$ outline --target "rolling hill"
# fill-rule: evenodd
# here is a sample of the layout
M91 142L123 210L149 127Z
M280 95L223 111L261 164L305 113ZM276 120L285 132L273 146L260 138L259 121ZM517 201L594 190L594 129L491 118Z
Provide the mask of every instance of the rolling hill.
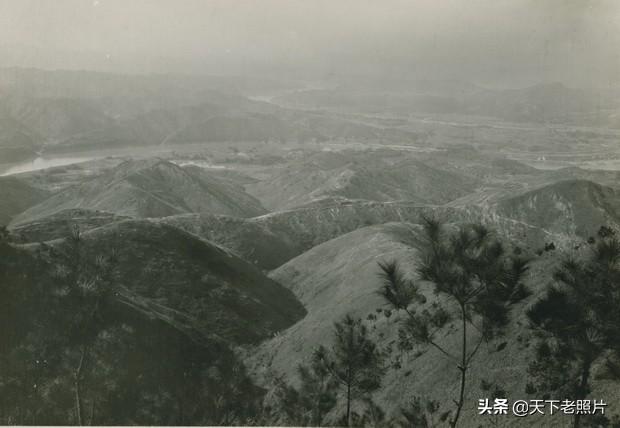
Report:
M168 278L159 283L166 291L166 297L149 298L116 283L108 296L96 305L98 332L84 347L75 342L75 327L77 322L81 332L88 322L78 314L84 313L84 301L71 294L63 293L63 283L55 273L67 262L59 255L65 243L59 240L51 245L14 246L0 241L0 292L2 296L1 322L12 327L0 333L0 363L3 381L0 385L3 423L16 423L77 425L81 422L114 425L148 424L155 425L177 424L184 425L207 424L220 425L227 420L241 423L263 393L250 382L230 347L230 342L240 338L232 334L224 338L218 335L230 333L237 323L231 309L226 310L230 324L220 330L213 325L205 326L210 317L199 319L192 314L174 309L166 304L175 305L176 284ZM89 249L81 254L83 262L91 255L108 256L104 236L85 234L83 242ZM265 328L277 328L279 322L290 323L295 318L287 318L292 312L273 314L273 325L251 323L251 329L244 329L245 339ZM141 236L128 236L127 230L119 230L126 238L122 250L138 247ZM121 251L121 276L129 269L134 272L136 265L123 264L126 254ZM84 411L78 420L75 397L79 397ZM251 305L265 304L259 293L254 294ZM219 303L213 298L206 307L216 311ZM152 257L163 255L161 250L150 253ZM218 404L208 401L214 396L218 397ZM229 414L223 416L221 408L226 408ZM178 245L184 240L176 236ZM269 287L264 278L261 285Z
M524 242L533 249L541 247L547 242L553 241L559 246L566 246L573 241L568 235L550 232L517 220L500 216L491 211L474 206L461 207L441 206L428 206L405 202L376 202L360 200L330 199L322 203L296 209L276 212L252 218L244 218L206 214L181 214L150 220L154 222L171 225L226 248L245 260L264 270L272 270L319 244L363 227L394 222L419 223L421 215L434 215L447 220L468 222L481 221L499 229L504 235ZM23 242L36 242L66 237L72 225L77 225L84 231L127 218L112 213L81 209L68 209L49 216L10 226L10 230Z
M197 320L197 324L204 334L217 336L236 343L256 342L286 327L306 313L290 292L265 276L255 267L240 259L224 249L174 227L147 220L125 220L107 224L83 233L82 237L85 243L85 256L114 252L117 260L115 267L121 275L121 284L134 294L188 315ZM65 240L55 240L47 243L62 250Z
M99 210L135 217L160 217L175 214L197 212L207 212L245 217L254 216L265 212L258 201L245 193L242 188L233 183L215 178L206 173L198 174L191 169L185 169L174 164L160 159L138 161L127 161L90 180L59 192L43 202L21 214L15 223L23 222L47 216L66 209L81 208Z
M362 200L330 199L321 204L271 213L254 218L244 219L221 216L188 214L165 217L158 221L178 227L203 238L217 243L229 249L248 261L266 270L274 269L291 259L324 242L366 226L395 222L419 223L422 215L433 215L448 221L476 222L481 221L500 230L503 235L524 243L531 248L536 249L551 241L560 246L570 246L574 238L566 234L548 231L522 221L502 216L492 210L476 206L430 206L407 202L375 202Z
M385 409L388 415L396 415L400 406L405 406L416 396L438 400L440 406L437 417L453 407L446 394L458 392L458 370L453 362L431 347L417 347L412 351L398 351L398 326L401 316L396 312L385 313L385 304L377 293L379 286L377 261L400 260L407 276L413 277L418 253L414 248L421 227L405 223L393 223L359 229L319 245L291 260L269 275L291 289L308 310L307 316L277 336L248 351L245 360L253 377L259 384L268 386L274 374L283 374L290 383L297 384L297 365L309 361L312 351L320 345L330 345L334 323L346 314L361 318L368 328L371 336L385 354L387 371L380 390L374 395L375 401ZM514 307L505 335L497 337L483 346L477 359L472 362L464 412L460 425L469 428L478 427L480 423L475 405L479 396L486 396L480 385L482 381L492 379L505 389L507 398L518 399L523 397L527 379L523 374L527 368L532 331L528 329L524 310L551 280L551 271L558 261L557 256L551 252L542 254L533 260L524 282L534 294ZM449 350L458 345L459 328L450 324L438 336L441 346ZM617 384L602 379L593 393L617 395ZM429 284L421 283L422 291L430 304L437 299ZM546 417L543 426L562 427L565 421ZM511 419L506 426L520 427L520 419ZM528 423L543 423L533 418ZM477 333L472 333L471 341Z
M17 162L34 157L40 148L43 141L42 137L22 123L9 116L0 111L0 163L4 163Z
M102 211L95 211L83 209L67 209L43 218L19 224L15 227L11 227L10 231L14 236L14 240L25 243L42 242L64 238L71 235L72 231L76 226L83 233L107 224L129 219L130 217L118 215Z
M514 197L504 199L495 204L494 209L499 215L525 222L553 232L575 235L585 238L595 235L598 229L605 224L616 228L620 227L620 192L613 188L584 180L567 180L551 184Z
M33 206L49 197L50 193L44 190L32 186L24 181L14 177L7 176L5 177L0 177L0 225L8 225L16 215Z
M394 160L394 154L387 158L366 153L345 152L347 153L320 153L288 163L278 170L268 179L246 186L247 191L255 196L269 209L287 209L308 204L326 197L339 197L380 201L404 200L430 204L441 204L471 192L478 183L475 179L431 167L416 159Z

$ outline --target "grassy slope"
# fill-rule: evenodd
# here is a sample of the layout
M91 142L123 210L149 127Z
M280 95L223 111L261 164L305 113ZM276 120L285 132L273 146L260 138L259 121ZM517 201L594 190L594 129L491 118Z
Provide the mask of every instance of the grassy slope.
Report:
M511 198L507 198L495 204L495 210L501 215L539 226L548 230L572 234L585 238L595 235L601 225L620 226L620 192L610 187L600 185L590 181L582 180L568 180L558 182Z
M222 381L230 381L241 374L235 371L236 359L226 341L211 332L203 330L195 318L120 287L99 309L101 331L96 340L90 343L88 356L84 365L81 391L85 406L85 421L103 425L186 425L199 423L216 424L219 420L215 414L209 415L214 419L201 419L201 414L189 413L192 407L206 408L209 403L202 402L198 392L213 395L223 393ZM78 348L67 339L71 326L71 314L81 308L71 307L76 301L47 290L53 283L49 275L57 265L54 258L41 257L49 248L36 246L12 247L0 242L0 291L3 297L1 317L4 325L13 326L0 334L0 357L2 422L7 424L52 425L77 425L74 412L74 373L79 357ZM261 395L261 390L246 382L246 400ZM204 383L204 375L214 377L213 384Z
M127 161L100 176L61 191L45 201L21 214L16 223L43 217L66 209L79 208L102 210L135 217L157 217L190 212L208 212L238 216L254 216L265 212L258 201L245 193L241 187L229 182L212 177L206 173L198 174L191 169L187 170L164 160L155 159L146 161Z
M264 276L258 269L219 247L171 226L157 224L147 220L129 220L103 226L85 234L85 239L95 242L98 252L117 248L120 266L125 286L144 297L151 298L170 307L190 314L199 320L204 329L239 342L254 342L286 327L303 315L304 311L292 294L275 282Z
M252 350L247 360L258 380L272 371L286 374L289 379L296 379L295 366L307 359L316 346L329 343L333 323L348 312L365 319L371 314L377 315L377 320L366 321L374 338L384 350L392 349L388 361L389 367L381 391L377 393L378 402L390 412L396 412L399 406L405 405L417 395L440 400L441 412L452 409L450 398L458 392L458 372L454 364L433 348L420 347L421 353L411 352L397 356L397 332L399 316L395 314L388 318L375 311L385 306L378 294L377 261L391 259L401 260L410 275L415 267L417 253L409 246L415 242L420 227L400 223L363 228L324 243L299 256L272 272L272 277L291 289L307 308L308 315L283 333ZM498 381L512 399L527 398L524 389L527 380L526 371L532 338L523 311L550 280L549 273L558 258L552 253L544 253L534 260L526 281L534 295L514 308L511 322L504 337L499 338L484 346L472 367L462 427L476 427L483 421L476 417L477 399L486 395L480 388L481 379ZM457 349L460 337L458 327L447 327L439 336L439 342L449 350ZM617 396L617 383L602 380L598 382L593 395L609 397ZM431 302L434 298L430 285L424 284L423 290ZM545 420L546 426L562 426L560 421ZM476 339L476 333L471 331L470 342ZM514 420L512 426L519 426L520 420ZM538 423L533 419L527 423Z
M31 186L25 182L14 177L0 177L0 225L8 225L14 217L23 211L36 204L42 201L49 196L48 192Z
M269 209L288 209L301 206L325 197L340 197L381 201L403 200L434 204L444 203L462 196L473 190L477 184L477 179L431 167L415 159L404 160L364 153L319 153L297 161L293 161L279 168L269 179L246 186L247 191L254 195Z
M81 232L85 232L107 224L127 219L130 217L119 216L108 212L79 209L68 209L57 213L50 216L24 223L11 228L11 232L19 242L42 242L66 237L70 235L74 227L78 227Z
M333 202L285 211L276 212L250 219L239 219L222 216L202 215L182 215L163 218L162 222L174 225L230 249L245 259L264 269L270 270L275 268L316 245L357 229L371 225L399 221L418 223L422 214L433 215L453 221L470 221L481 220L501 229L503 233L516 239L525 240L534 247L538 247L549 241L555 241L556 245L570 241L569 237L559 233L550 233L516 220L500 216L492 211L473 206L465 207L428 206L407 202L378 202L339 199Z

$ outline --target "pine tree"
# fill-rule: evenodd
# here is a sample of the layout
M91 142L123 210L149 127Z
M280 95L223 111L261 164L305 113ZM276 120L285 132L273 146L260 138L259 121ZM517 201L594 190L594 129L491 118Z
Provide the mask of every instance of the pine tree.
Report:
M8 238L10 234L6 226L4 225L0 225L0 244L5 242Z
M114 267L116 255L112 252L106 256L98 255L93 257L88 255L89 250L85 244L78 227L73 227L65 248L54 252L57 261L56 270L53 275L55 280L57 289L56 293L66 306L74 308L70 314L59 314L65 321L67 326L65 346L73 351L69 354L74 358L73 383L75 407L75 423L82 426L93 421L86 418L85 409L85 386L88 382L87 377L91 354L99 333L105 328L107 322L102 315L110 303L116 281ZM94 397L89 405L94 409L95 404Z
M507 322L510 305L525 297L528 293L520 281L527 270L527 261L517 256L509 254L504 245L482 224L463 225L450 231L438 220L423 217L424 237L420 246L421 262L417 271L420 279L432 282L435 293L444 297L442 303L437 301L419 311L412 309L413 304L425 305L426 299L415 281L407 279L396 261L379 263L382 282L380 293L392 308L406 313L406 317L399 331L401 349L410 349L417 344L426 344L435 348L445 357L455 362L460 376L459 396L455 401L456 408L450 422L451 427L456 427L464 403L468 369L482 344L500 332ZM459 350L445 349L436 337L438 331L454 318L458 321L461 335ZM469 342L469 326L480 336L473 346Z
M434 416L439 408L439 402L432 400L424 400L419 397L414 397L407 407L400 407L400 415L399 426L403 428L413 427L420 428L431 428L435 426L434 421Z
M310 426L321 426L323 419L328 412L335 407L337 400L335 391L337 386L334 380L318 358L314 356L313 360L309 366L299 365L298 370L301 381L300 393L302 406L306 415L306 419Z
M362 414L353 419L353 425L357 427L382 428L389 428L395 426L395 421L388 418L385 411L375 402L369 397L363 398L364 406L364 410Z
M620 260L620 241L611 234L599 235L599 239L595 246L586 250L590 252L583 261L570 257L565 258L560 267L554 273L555 284L547 291L545 296L532 306L527 313L533 328L541 340L536 349L535 357L529 367L530 374L534 377L536 390L548 393L557 393L574 400L582 400L590 393L591 383L591 370L594 363L605 356L610 354L620 355ZM576 428L581 427L581 414L575 413L572 426Z
M348 315L341 321L334 324L334 344L328 349L322 346L318 348L313 356L314 360L330 374L344 392L346 401L346 411L345 415L347 426L351 426L352 419L351 406L354 400L363 398L380 387L381 379L384 373L382 362L382 357L375 344L369 337L366 327L362 323L360 319L355 319Z
M289 385L280 375L274 378L277 407L280 413L279 417L289 424L297 426L321 426L325 415L335 407L337 400L337 383L315 352L309 365L299 364L298 371L301 383L299 390Z

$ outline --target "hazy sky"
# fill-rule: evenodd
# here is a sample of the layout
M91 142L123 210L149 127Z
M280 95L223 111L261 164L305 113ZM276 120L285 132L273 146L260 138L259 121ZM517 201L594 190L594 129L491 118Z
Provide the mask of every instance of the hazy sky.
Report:
M217 74L268 74L280 76L323 78L327 76L366 75L381 77L460 79L488 85L516 86L544 81L561 81L570 85L620 86L620 1L614 0L191 0L0 0L0 66L33 66L47 68L75 68L125 72L175 72Z

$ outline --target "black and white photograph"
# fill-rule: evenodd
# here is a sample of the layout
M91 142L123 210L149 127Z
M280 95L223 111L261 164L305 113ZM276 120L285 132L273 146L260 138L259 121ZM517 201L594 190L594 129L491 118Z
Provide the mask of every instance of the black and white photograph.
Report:
M620 428L620 0L0 0L0 426L215 426L403 428Z

